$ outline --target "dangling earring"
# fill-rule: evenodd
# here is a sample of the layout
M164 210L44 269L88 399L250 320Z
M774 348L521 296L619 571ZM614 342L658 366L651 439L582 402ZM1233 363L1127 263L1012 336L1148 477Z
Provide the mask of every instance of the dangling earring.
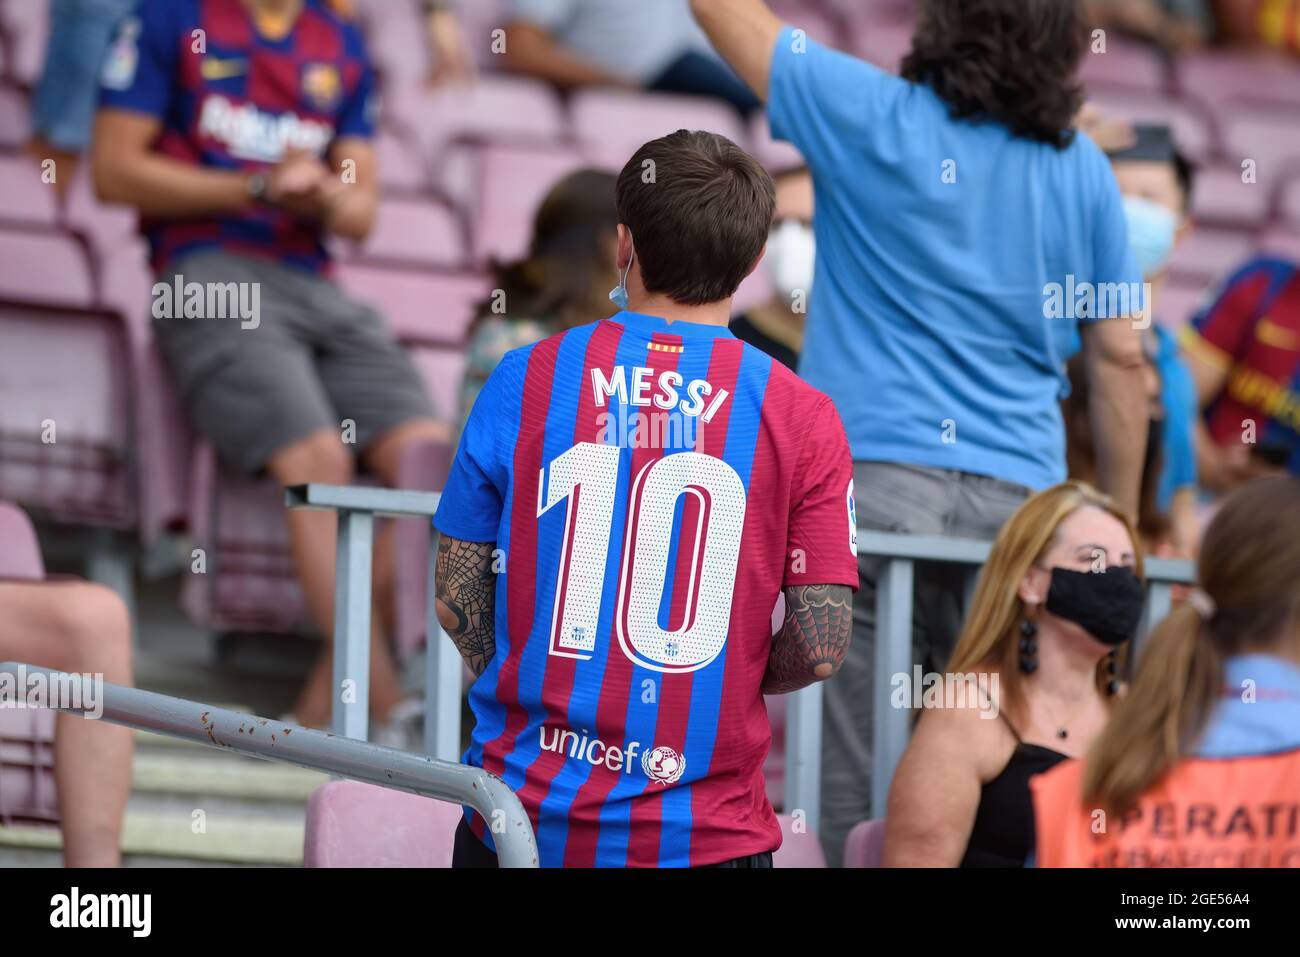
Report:
M1117 650L1113 650L1108 654L1107 667L1107 671L1110 676L1106 686L1107 695L1114 696L1119 689L1120 684L1117 678Z
M1036 638L1038 631L1038 627L1036 623L1026 617L1021 623L1020 628L1021 637L1019 643L1019 662L1020 670L1026 674L1032 674L1038 668L1038 660L1037 656L1038 646Z

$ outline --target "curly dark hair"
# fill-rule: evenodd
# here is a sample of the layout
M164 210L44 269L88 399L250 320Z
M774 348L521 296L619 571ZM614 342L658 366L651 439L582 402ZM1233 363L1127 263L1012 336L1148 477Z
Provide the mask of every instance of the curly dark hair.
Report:
M949 106L954 118L990 119L1006 126L1013 134L1064 149L1072 142L1074 120L1083 103L1083 90L1076 76L1086 43L1086 21L1081 0L924 0L911 51L902 63L903 78L930 86Z

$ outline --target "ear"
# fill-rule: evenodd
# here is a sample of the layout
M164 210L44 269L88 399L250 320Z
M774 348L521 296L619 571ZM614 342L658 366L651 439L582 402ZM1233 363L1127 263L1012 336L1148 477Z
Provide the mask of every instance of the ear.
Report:
M627 269L633 257L634 246L631 233L623 223L617 226L618 237L616 259L616 265L620 273Z
M1017 595L1026 606L1040 606L1045 603L1050 582L1050 572L1036 566L1031 566L1022 579L1017 589Z

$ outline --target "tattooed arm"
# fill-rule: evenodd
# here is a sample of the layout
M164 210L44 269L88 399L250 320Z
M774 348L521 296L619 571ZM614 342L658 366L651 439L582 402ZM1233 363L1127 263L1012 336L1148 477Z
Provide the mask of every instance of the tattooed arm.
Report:
M840 668L849 644L852 627L852 589L842 585L803 585L784 588L786 603L784 628L773 640L762 688L764 694L786 694L831 677Z
M475 676L481 675L495 655L495 574L493 570L493 554L496 543L479 543L463 541L443 535L439 542L435 575L438 620Z

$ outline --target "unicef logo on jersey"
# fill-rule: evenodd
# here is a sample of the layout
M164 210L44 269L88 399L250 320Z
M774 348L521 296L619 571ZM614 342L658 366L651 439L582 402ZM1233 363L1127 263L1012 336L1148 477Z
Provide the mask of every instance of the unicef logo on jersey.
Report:
M684 757L670 747L659 746L642 754L642 769L648 778L666 786L677 782L683 774L685 765Z

